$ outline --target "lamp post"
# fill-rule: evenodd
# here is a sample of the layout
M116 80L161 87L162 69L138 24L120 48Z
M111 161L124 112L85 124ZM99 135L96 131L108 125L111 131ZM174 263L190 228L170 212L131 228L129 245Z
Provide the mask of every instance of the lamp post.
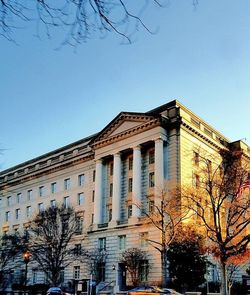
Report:
M30 260L31 253L28 251L27 251L23 253L23 258L25 265L25 280L24 284L25 282L24 287L24 295L26 295L27 281L27 276L28 264Z

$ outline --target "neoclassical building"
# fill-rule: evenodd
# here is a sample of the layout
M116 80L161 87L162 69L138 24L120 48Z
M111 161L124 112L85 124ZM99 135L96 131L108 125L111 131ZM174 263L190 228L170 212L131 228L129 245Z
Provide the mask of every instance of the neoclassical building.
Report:
M130 112L121 112L106 126L98 133L0 172L1 213L0 218L0 228L1 234L24 230L35 215L46 207L62 203L66 206L72 205L78 213L82 223L82 230L75 235L74 243L80 247L106 249L108 255L105 262L102 266L101 279L106 282L114 282L117 288L124 284L124 271L123 266L119 261L120 254L127 248L135 247L143 249L149 253L150 273L143 279L151 282L159 282L161 272L159 253L147 243L147 239L155 240L160 239L160 233L150 223L144 224L140 208L150 211L157 200L154 196L160 191L167 182L177 183L190 182L196 177L194 166L194 152L200 147L210 153L217 153L222 148L230 148L231 144L241 149L249 158L250 148L242 141L230 142L226 137L209 125L179 102L175 100L144 113ZM89 275L83 264L75 260L64 272L64 281L87 279ZM44 277L37 266L31 263L28 273L29 280L28 284L44 283Z

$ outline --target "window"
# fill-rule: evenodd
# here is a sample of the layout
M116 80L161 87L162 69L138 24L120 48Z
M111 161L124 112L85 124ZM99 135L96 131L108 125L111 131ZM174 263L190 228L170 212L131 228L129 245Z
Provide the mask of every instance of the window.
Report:
M133 159L131 156L129 159L129 163L128 167L129 165L129 170L132 170L133 168Z
M92 202L94 202L95 196L95 191L93 189L92 194Z
M155 157L154 150L150 150L152 151L149 151L149 164L151 164L155 163Z
M26 209L26 215L27 217L31 217L32 213L32 209L31 206L27 206Z
M44 196L44 186L40 186L39 189L39 195L40 197Z
M56 208L56 200L51 200L50 203L51 208Z
M128 218L132 216L132 205L129 205L128 208Z
M148 276L149 268L148 260L142 260L140 263L140 272L139 270L140 277L140 281L142 282L146 282L148 280Z
M95 223L94 222L94 214L92 214L91 217L91 224Z
M199 164L199 153L195 151L193 151L193 161L196 166L200 165Z
M208 173L211 173L212 171L212 164L211 160L207 160L207 165Z
M11 204L11 196L8 196L7 199L7 206L10 206Z
M148 246L148 232L142 232L144 233L140 233L140 246L143 248Z
M69 208L70 203L69 205L70 200L69 196L65 196L67 197L64 197L63 203L65 208Z
M126 235L120 235L122 236L118 236L118 246L119 250L124 250L126 247Z
M149 213L153 213L155 208L154 201L155 200L150 200L148 204L149 204Z
M110 163L110 176L114 175L113 174L113 167L114 167L113 163Z
M84 193L78 193L78 198L77 199L78 205L83 205L84 201Z
M155 185L155 176L154 172L150 172L149 175L149 187L154 187Z
M78 185L80 186L84 186L85 180L85 175L83 174L79 175L78 176Z
M95 182L96 172L96 170L93 170L93 173L92 178L93 182Z
M16 199L17 203L19 204L22 200L22 194L20 193L18 193Z
M79 280L80 278L80 266L74 266L73 275L73 279Z
M106 238L99 238L98 243L98 247L100 251L106 251Z
M44 204L43 203L39 203L38 205L38 209L39 213L43 212L44 210Z
M76 220L76 228L75 233L79 235L82 234L83 222L83 221L82 217L77 216L75 222Z
M51 184L51 193L53 194L57 192L57 186L56 182L52 183Z
M67 190L70 188L70 178L68 178L64 180L64 189Z
M28 201L32 200L32 195L33 191L32 190L28 190L27 193L27 199Z
M109 188L109 197L112 198L113 194L113 183L110 183Z
M98 275L98 280L99 282L104 281L105 281L105 262L99 262L97 266L97 270L98 274L97 277Z
M193 186L197 188L200 186L200 179L198 174L193 174Z
M108 212L108 217L109 223L112 219L112 209L109 209Z
M32 280L33 284L36 284L38 280L37 281L38 275L38 271L36 270L32 270Z
M20 218L20 212L21 214L20 208L19 208L15 210L15 214L16 220L19 220Z
M128 192L132 192L133 184L133 180L134 179L130 178L128 180Z
M81 251L82 253L81 248L81 244L75 244L74 250L74 254L77 255L81 255Z
M6 222L10 221L10 211L6 211L8 212L5 212L5 220Z

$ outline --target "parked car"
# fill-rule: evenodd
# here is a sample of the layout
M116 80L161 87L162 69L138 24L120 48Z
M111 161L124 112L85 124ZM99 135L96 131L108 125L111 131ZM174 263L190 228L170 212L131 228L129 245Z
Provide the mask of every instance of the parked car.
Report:
M172 289L170 289L166 288L162 289L156 286L140 286L128 291L128 295L151 295L149 294L158 295L183 295L179 293Z
M63 293L61 289L62 288L56 287L52 287L48 289L47 294L48 295L62 295Z

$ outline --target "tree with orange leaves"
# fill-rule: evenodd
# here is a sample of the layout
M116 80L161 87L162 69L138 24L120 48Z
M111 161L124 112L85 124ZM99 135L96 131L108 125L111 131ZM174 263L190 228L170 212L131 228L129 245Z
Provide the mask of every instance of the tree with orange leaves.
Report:
M243 258L248 249L250 238L250 204L248 179L249 173L249 160L240 149L236 150L232 148L229 150L222 150L220 153L220 159L205 154L199 153L199 167L197 168L198 180L194 186L190 188L182 188L182 197L184 205L187 208L193 213L200 228L205 232L208 239L208 247L214 256L218 259L221 270L221 295L228 295L228 289L227 266L234 260L240 262L244 260Z

